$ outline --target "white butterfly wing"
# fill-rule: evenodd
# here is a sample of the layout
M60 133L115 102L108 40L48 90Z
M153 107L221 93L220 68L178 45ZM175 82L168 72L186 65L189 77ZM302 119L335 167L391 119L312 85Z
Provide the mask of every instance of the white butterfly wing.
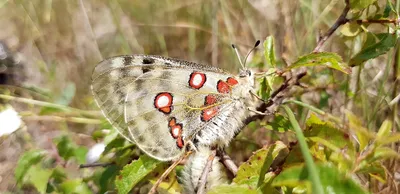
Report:
M105 60L95 67L92 77L92 89L97 103L108 120L125 138L135 143L147 154L161 160L171 160L180 156L184 151L185 141L202 127L206 126L208 121L219 112L212 110L229 105L230 95L219 92L219 88L226 89L226 84L221 87L218 82L232 77L216 67L211 67L174 59L155 56L133 55L116 57Z

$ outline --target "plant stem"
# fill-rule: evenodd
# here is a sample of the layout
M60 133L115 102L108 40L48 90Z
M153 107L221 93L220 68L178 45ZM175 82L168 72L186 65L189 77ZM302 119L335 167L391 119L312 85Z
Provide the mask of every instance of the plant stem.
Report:
M41 101L25 98L11 96L9 95L0 94L0 99L2 99L20 102L28 104L40 106L45 107L53 108L65 111L66 112L74 112L82 115L86 115L90 117L101 118L101 113L98 111L89 111L77 109L62 105L58 104Z
M313 189L312 193L324 194L324 192L319 176L318 170L315 164L314 163L312 156L309 151L309 149L307 145L306 140L302 131L293 113L289 107L285 105L282 105L285 111L289 118L289 120L292 126L296 133L296 136L298 140L302 154L304 158L306 165L307 170L312 183L312 189Z

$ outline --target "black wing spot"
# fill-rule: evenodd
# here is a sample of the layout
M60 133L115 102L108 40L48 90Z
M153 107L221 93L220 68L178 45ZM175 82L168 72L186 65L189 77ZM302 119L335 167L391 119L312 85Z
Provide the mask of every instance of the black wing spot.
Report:
M143 59L143 64L152 64L156 61L152 58L147 57Z
M136 141L141 143L145 141L147 139L143 136L145 135L141 135L137 137L136 140Z
M142 68L142 72L145 73L146 73L153 70L154 68L150 66L143 66Z
M167 62L165 63L166 67L171 68L172 66L172 64Z
M123 65L126 66L133 64L132 63L133 57L131 56L125 56L124 59Z

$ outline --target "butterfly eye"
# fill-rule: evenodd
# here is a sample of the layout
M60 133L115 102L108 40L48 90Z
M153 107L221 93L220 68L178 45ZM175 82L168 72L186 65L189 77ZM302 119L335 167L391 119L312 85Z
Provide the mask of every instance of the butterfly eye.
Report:
M243 70L239 73L239 77L243 78L244 77L248 77L252 75L252 72L249 70L245 69Z

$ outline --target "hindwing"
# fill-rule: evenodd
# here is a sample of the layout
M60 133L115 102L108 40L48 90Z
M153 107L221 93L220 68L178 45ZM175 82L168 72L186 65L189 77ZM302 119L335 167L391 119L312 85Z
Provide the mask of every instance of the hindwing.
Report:
M175 59L156 56L140 55L131 55L110 58L103 61L96 66L92 75L92 91L97 103L108 120L120 133L125 138L135 143L145 152L151 156L160 160L171 160L180 156L184 151L185 144L214 117L230 106L232 98L227 91L237 83L234 77L217 68Z

